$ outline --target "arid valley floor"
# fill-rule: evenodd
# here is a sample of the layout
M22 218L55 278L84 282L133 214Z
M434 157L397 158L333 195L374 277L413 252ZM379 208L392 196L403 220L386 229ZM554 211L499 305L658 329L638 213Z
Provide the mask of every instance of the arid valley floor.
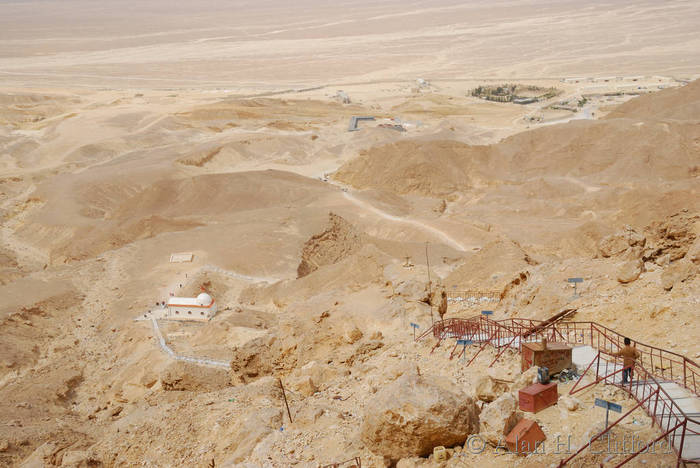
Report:
M533 378L520 372L520 354L509 349L490 367L501 350L489 346L467 367L479 346L468 347L466 359L449 359L455 340L414 339L412 322L423 334L438 317L427 296L433 291L489 293L490 302L451 300L446 318L472 317L489 308L495 321L514 317L544 320L565 309L577 309L566 321L596 322L634 339L700 363L700 5L694 1L575 1L285 2L173 2L0 1L0 466L315 467L359 457L363 467L555 466L564 456L550 452L521 457L501 449L469 450L454 427L492 439L494 420L503 426L504 403ZM592 403L598 397L632 408L635 400L616 386L599 384L571 398L569 383L558 385L563 402L533 415L549 440L570 435L577 448L600 430L604 413ZM137 321L171 296L195 296L204 288L220 308L210 322ZM616 435L652 440L662 433L640 408L616 428ZM511 87L546 96L521 104L484 99L473 90ZM626 454L584 453L567 466L615 466ZM674 453L646 453L627 466L676 466ZM161 348L157 333L175 354L226 363L220 367L176 360ZM446 440L452 457L442 462L429 454ZM347 131L352 116L372 116L353 131ZM191 262L169 262L175 253L192 253ZM583 278L574 296L569 277ZM289 413L278 384L284 382Z

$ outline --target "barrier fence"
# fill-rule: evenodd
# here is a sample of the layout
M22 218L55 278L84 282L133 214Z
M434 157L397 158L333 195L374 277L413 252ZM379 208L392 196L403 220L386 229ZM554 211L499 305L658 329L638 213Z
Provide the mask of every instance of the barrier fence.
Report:
M231 364L227 361L222 361L203 358L192 357L180 355L174 352L167 344L160 330L157 320L152 317L152 323L155 336L162 350L172 358L176 360L202 365L217 367L229 368Z
M680 354L630 339L641 355L634 368L636 380L623 384L617 381L624 368L614 363L612 352L624 346L624 336L606 326L593 322L553 322L519 318L512 318L495 321L483 315L466 318L450 318L436 322L415 340L417 341L431 334L437 339L432 351L446 338L469 340L480 348L466 365L471 364L481 351L490 345L499 351L489 367L493 365L507 349L514 349L521 353L523 343L541 341L544 337L549 341L564 342L574 346L589 346L599 352L571 390L571 394L601 382L623 388L638 404L569 458L562 460L559 466L564 466L593 442L602 436L636 408L642 408L659 427L662 433L658 438L630 455L616 466L622 466L660 440L665 438L677 455L677 467L682 463L700 463L696 456L684 456L683 452L689 438L700 437L700 421L695 414L687 415L663 387L662 383L673 382L698 396L697 386L700 381L700 365ZM581 388L577 386L595 364L595 380ZM459 354L456 342L449 357L462 356L466 349L466 345ZM692 439L692 447L697 447L698 439Z

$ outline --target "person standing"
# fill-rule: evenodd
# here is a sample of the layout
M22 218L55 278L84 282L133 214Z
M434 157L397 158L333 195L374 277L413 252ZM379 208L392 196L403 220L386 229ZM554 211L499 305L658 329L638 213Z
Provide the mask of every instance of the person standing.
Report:
M622 382L623 384L631 382L632 374L635 362L642 354L635 347L631 345L631 340L628 338L624 338L624 347L616 353L610 353L615 357L623 357L623 364L624 368L622 374L623 377Z
M441 301L438 308L438 313L439 315L441 320L444 319L445 314L446 316L448 304L446 291L443 289L441 292Z

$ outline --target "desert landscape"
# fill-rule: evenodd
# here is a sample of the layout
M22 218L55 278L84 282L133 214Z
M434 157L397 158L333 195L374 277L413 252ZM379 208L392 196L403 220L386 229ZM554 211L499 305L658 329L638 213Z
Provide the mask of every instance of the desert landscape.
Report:
M0 465L28 467L398 467L673 466L700 462L700 36L700 4L694 1L559 1L303 2L107 2L33 0L0 4ZM544 365L525 357L536 348L568 352L568 372L550 368L553 384L539 374ZM522 391L547 384L557 398L537 412L525 409ZM630 384L622 384L623 361L612 356L622 348L627 336L639 352ZM519 432L545 441L534 450L514 450L507 438ZM614 405L610 417L610 431L600 401Z

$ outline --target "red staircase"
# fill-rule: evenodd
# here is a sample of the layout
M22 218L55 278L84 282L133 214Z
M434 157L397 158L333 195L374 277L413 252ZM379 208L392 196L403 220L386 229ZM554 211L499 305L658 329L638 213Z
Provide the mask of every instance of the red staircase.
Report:
M637 401L637 405L607 429L596 436L593 441L607 433L612 427L638 407L643 408L659 426L662 432L657 441L665 438L677 454L677 467L682 463L700 463L696 448L700 448L700 421L695 414L686 414L662 386L672 382L686 389L697 398L700 381L700 365L677 353L632 340L641 355L635 367L635 381L624 385L616 381L623 369L620 365L616 365L608 350L615 350L623 347L624 335L595 322L567 322L561 320L573 311L564 310L547 321L517 318L494 321L483 315L467 318L451 318L436 322L415 340L418 341L431 334L438 340L431 351L437 348L444 339L451 338L470 340L480 348L467 364L471 364L481 351L490 345L499 351L489 367L493 365L507 349L517 349L520 353L523 343L538 341L545 337L550 341L565 342L574 346L589 346L599 352L585 371L584 376L595 366L594 382L577 389L583 375L572 389L571 394L600 382L615 385L623 389ZM622 466L644 451L647 447L643 447L616 466ZM457 354L456 343L450 354L450 358L463 356L464 348ZM563 467L584 449L587 445L559 464Z

